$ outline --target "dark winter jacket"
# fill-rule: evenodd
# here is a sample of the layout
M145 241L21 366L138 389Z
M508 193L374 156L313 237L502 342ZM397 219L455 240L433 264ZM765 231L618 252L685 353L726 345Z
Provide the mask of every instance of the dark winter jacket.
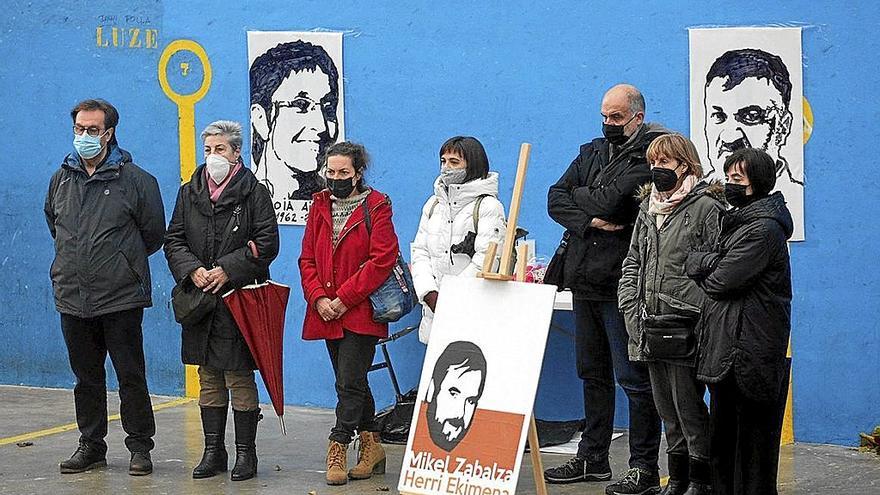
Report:
M616 301L622 263L628 250L639 202L636 198L637 188L650 181L650 171L644 154L653 139L669 131L656 124L644 124L631 141L612 153L611 145L602 137L581 146L579 154L556 184L550 187L548 198L548 210L552 219L567 229L570 235L564 266L563 285L573 291L575 297L594 300ZM593 217L627 227L613 232L590 227Z
M689 252L716 245L719 232L719 217L724 208L720 200L723 196L723 185L718 182L711 183L699 182L665 219L660 229L657 228L656 216L649 212L651 185L643 186L640 195L643 199L635 225L628 254L623 263L618 295L619 305L624 317L629 335L629 356L632 361L649 361L641 315L672 315L697 318L706 297L700 288L685 274L685 262ZM694 351L688 358L663 360L673 364L694 366L697 354L695 344ZM698 336L694 335L694 343Z
M165 255L174 279L178 282L192 283L188 276L199 267L210 269L216 266L222 267L230 280L218 291L217 297L230 290L265 280L269 277L269 266L278 254L279 238L276 217L268 191L248 168L242 168L231 180L214 205L210 201L205 169L204 165L197 168L190 181L180 188L165 240ZM183 326L182 339L182 359L185 364L204 365L223 370L255 369L254 361L237 325L225 305L220 300L213 314L192 326ZM224 251L219 252L230 217L235 223ZM254 257L247 244L249 240L255 243L259 257Z
M374 323L372 307L369 297L389 276L399 253L398 239L393 226L391 205L384 194L374 190L369 193L362 204L352 212L341 232L335 246L333 242L332 199L327 189L314 195L302 242L302 248L299 263L303 293L307 305L302 334L303 340L342 339L345 331L382 338L388 337L388 323ZM337 298L349 309L339 318L324 322L314 306L320 297ZM370 211L371 229L366 229L364 204Z
M76 153L69 154L51 179L44 207L45 216L55 244L55 257L50 270L56 307L59 312L83 318L88 318L129 309L151 307L151 278L147 257L161 247L164 233L164 208L156 179L133 163L129 153L111 143L106 157L92 176L88 175Z
M776 401L788 371L787 348L790 332L791 275L787 242L793 231L793 222L782 193L777 192L741 208L731 210L723 214L719 241L714 252L694 252L687 258L687 272L708 295L699 324L701 335L697 378L708 383L717 383L732 371L740 390L754 400Z

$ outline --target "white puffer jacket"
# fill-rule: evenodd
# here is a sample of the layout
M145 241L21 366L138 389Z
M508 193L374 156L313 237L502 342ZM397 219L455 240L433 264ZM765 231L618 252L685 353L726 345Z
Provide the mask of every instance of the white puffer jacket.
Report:
M459 185L452 185L448 189L437 180L434 185L435 194L429 198L423 207L417 234L411 245L411 256L413 281L420 302L430 291L438 291L442 278L446 275L475 276L482 268L487 247L490 242L503 243L506 227L504 207L498 199L498 173L490 172L486 179L478 179ZM465 254L453 254L450 247L464 240L468 232L474 232L473 214L477 198L482 195L488 195L480 202L478 226L475 243L475 253L472 258ZM423 313L419 331L419 340L427 344L434 313L423 303Z

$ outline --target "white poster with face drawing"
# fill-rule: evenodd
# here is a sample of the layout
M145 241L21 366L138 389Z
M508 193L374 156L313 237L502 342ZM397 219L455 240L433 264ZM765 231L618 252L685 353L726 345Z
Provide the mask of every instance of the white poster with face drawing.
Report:
M478 493L511 494L515 492L530 416L532 411L556 294L554 286L512 282L496 282L477 278L448 276L443 279L425 359L398 486L400 493L425 494Z
M321 178L321 156L332 143L344 140L342 32L248 32L248 58L250 89L251 167L256 176L270 190L279 225L305 225L312 195L323 188Z
M796 225L791 241L804 240L803 88L801 34L801 28L701 28L689 30L690 60L690 111L691 137L698 148L706 177L724 180L723 162L736 149L747 147L763 149L777 162L776 190L783 193Z

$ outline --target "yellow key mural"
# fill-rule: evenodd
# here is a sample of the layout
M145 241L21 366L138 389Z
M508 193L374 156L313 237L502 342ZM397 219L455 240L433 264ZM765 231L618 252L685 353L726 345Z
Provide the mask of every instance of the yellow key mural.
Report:
M181 183L188 181L195 170L196 166L195 104L205 96L210 88L212 75L211 65L206 52L203 47L193 40L180 39L172 42L162 52L158 65L158 77L161 88L168 98L178 106L178 119L180 170ZM186 51L193 53L201 63L203 70L202 83L195 92L188 94L181 94L175 91L171 86L168 79L168 66L171 59L176 53ZM190 397L199 397L199 382L196 366L185 365L185 396ZM180 71L183 77L189 76L193 71L188 63L181 63Z

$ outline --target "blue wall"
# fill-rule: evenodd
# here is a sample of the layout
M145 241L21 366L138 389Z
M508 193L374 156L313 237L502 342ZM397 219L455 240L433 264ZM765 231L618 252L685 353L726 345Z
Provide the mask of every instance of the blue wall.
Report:
M554 2L538 6L533 2L425 2L388 5L359 2L162 2L40 0L6 5L0 23L0 101L5 109L0 141L5 179L0 184L0 287L0 383L72 387L47 273L53 248L40 211L48 180L71 145L69 110L79 99L98 96L112 101L120 110L119 141L159 180L169 213L179 184L177 109L162 93L156 77L160 50L176 38L194 39L205 48L215 71L210 91L196 107L196 129L218 118L248 120L246 30L343 30L347 138L365 143L375 159L369 178L378 189L393 193L396 226L403 243L411 239L437 167L437 146L451 134L473 134L484 142L495 170L501 171L503 199L510 195L519 142L534 144L521 221L537 240L539 253L551 254L562 230L545 215L545 193L575 155L578 145L600 133L598 104L606 88L624 80L642 88L648 100L648 119L688 132L688 27L718 25L803 25L805 94L815 113L815 132L806 147L806 242L791 246L795 291L793 323L796 440L849 444L880 419L880 341L875 315L880 287L874 247L880 242L872 207L876 123L880 114L874 91L878 86L876 25L880 10L874 2L823 5L815 2ZM323 343L299 340L303 306L295 263L303 230L284 226L281 255L273 268L275 278L295 287L290 303L285 348L287 401L329 407L334 401L330 369ZM152 259L155 308L146 312L145 339L151 389L158 393L182 394L184 377L178 360L179 332L167 308L172 281L160 254ZM580 390L574 378L570 317L559 315L548 346L538 404L540 418L569 419L579 416ZM157 30L156 48L97 47L96 28L117 26ZM413 336L390 347L403 387L415 385L424 350ZM387 377L378 371L373 384L382 405L392 401ZM853 180L851 170L865 170Z

